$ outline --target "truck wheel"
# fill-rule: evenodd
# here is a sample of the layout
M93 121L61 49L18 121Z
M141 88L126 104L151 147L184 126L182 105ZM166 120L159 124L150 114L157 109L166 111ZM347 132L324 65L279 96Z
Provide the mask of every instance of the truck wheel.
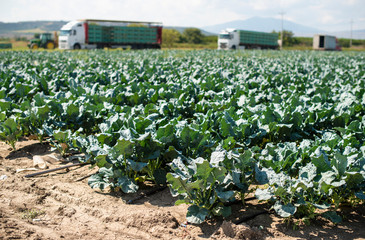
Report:
M49 42L46 44L46 48L49 49L54 49L55 48L55 44L53 42Z
M235 50L236 48L236 46L234 44L231 49Z
M74 47L75 50L81 49L80 45L79 44L75 44Z
M33 43L34 44L31 44L30 48L33 49L38 49L39 48L37 44Z

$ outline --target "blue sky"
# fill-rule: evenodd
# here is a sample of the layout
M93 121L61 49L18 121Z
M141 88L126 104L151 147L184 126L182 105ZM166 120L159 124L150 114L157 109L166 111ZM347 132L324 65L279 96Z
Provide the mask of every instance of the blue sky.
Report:
M7 22L13 22L33 20L70 20L90 18L97 19L146 21L160 21L166 26L187 26L202 27L237 20L243 20L254 16L265 17L281 18L280 12L284 12L284 19L292 21L307 26L329 31L341 31L350 29L350 21L353 20L353 29L365 29L365 0L132 0L12 0L0 0L0 21Z

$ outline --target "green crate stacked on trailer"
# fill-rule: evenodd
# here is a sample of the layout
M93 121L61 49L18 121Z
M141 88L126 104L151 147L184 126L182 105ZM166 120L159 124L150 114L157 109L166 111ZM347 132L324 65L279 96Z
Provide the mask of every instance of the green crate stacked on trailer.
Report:
M104 20L86 19L84 20L79 20L70 22L63 26L61 30L61 34L59 38L60 45L60 49L80 49L111 48L130 48L134 49L157 48L161 48L162 38L162 23L156 22L140 22L122 21Z
M90 44L91 43L99 43L103 41L103 27L98 25L90 24L88 30L88 35Z
M274 33L270 33L253 31L243 30L231 29L227 29L221 31L218 37L218 49L247 49L245 48L252 49L278 49L278 34Z
M147 44L156 43L157 39L157 28L144 27L134 26L103 26L93 25L89 24L89 43L105 43L109 42L118 44L139 43Z
M11 49L12 47L12 43L0 43L0 49Z
M133 43L154 43L158 40L156 38L157 32L157 28L139 27L131 27L125 26L127 27L113 27L112 31L113 37L113 42L118 43L126 43L124 42Z
M111 27L104 26L102 29L102 42L112 42Z
M274 33L257 32L253 31L239 30L240 40L240 45L242 45L250 47L256 47L254 46L261 47L275 47L279 44L277 42L278 38L278 34Z

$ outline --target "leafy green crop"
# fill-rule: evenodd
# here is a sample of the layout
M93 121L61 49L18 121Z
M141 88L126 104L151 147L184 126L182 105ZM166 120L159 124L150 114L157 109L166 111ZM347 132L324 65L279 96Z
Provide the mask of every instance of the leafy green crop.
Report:
M327 209L322 216L339 223L341 204L363 202L365 194L365 56L363 52L237 51L160 51L145 50L137 51L36 52L0 52L0 139L12 145L23 135L36 135L40 141L48 141L64 155L75 149L85 154L85 159L100 171L89 179L90 187L102 189L110 188L128 193L137 191L143 182L150 181L158 185L168 184L172 193L180 199L177 203L191 204L187 216L189 221L199 223L212 216L229 216L230 210L225 205L236 198L244 199L253 184L260 185L255 192L257 198L270 203L278 215L286 218L315 216L316 209Z
M22 134L22 132L19 126L17 121L12 118L7 118L0 126L0 139L8 144L15 150L16 150L15 144L21 136Z
M213 215L226 217L230 215L231 211L230 207L226 207L223 203L228 201L234 199L234 192L228 188L231 183L230 176L225 168L216 166L211 166L209 162L201 158L189 160L187 167L180 158L176 158L172 163L171 167L174 173L167 173L167 179L171 186L173 196L179 196L179 199L176 204L186 203L191 205L188 210L187 216L187 220L192 223L201 223L209 216L213 216Z

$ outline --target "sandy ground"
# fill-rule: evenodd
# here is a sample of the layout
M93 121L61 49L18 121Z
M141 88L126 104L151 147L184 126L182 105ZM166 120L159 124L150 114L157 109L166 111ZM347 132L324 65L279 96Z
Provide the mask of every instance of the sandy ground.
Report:
M365 239L365 206L361 205L355 208L343 209L347 217L341 225L334 225L323 218L312 222L311 226L300 225L298 229L294 230L271 212L259 215L238 225L232 222L253 215L264 210L268 210L266 205L253 200L249 201L245 207L240 204L232 205L233 213L229 219L216 219L200 225L186 224L185 216L188 205L174 206L175 199L170 195L169 190L165 189L154 194L137 200L132 204L126 204L129 200L134 199L142 193L150 191L155 186L145 186L136 194L130 194L103 192L91 189L87 184L87 179L78 180L96 171L88 166L74 167L25 179L25 175L38 171L29 171L17 172L18 169L33 168L33 156L50 154L48 145L39 144L36 140L24 140L17 143L17 151L11 151L9 146L1 142L0 149L0 239L139 239L285 239ZM47 165L50 169L66 165L55 162Z

